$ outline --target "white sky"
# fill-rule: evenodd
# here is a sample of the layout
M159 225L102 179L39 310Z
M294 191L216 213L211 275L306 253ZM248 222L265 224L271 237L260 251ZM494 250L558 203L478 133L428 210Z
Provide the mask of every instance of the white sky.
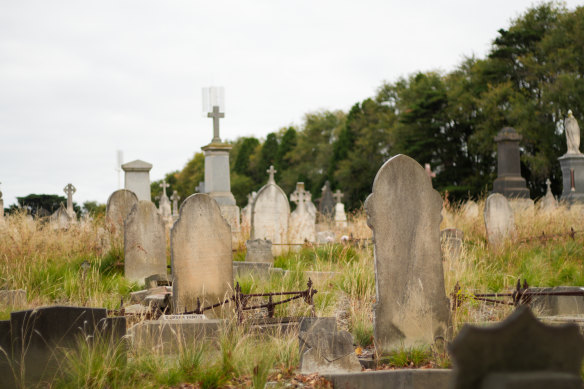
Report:
M140 159L152 163L151 180L161 179L167 172L179 169L212 138L212 120L202 117L202 87L225 86L226 116L221 122L222 139L253 135L258 138L289 124L300 124L305 113L325 109L345 109L372 95L384 80L392 81L417 71L452 70L467 55L485 56L499 28L507 28L511 21L533 5L533 1L515 0L341 1L270 0L236 1L52 1L0 0L0 181L6 207L19 197L32 193L61 194L69 181L78 188L73 200L80 204L89 199L104 203L111 192L117 189L116 150L123 149L125 162ZM567 1L570 10L582 2Z

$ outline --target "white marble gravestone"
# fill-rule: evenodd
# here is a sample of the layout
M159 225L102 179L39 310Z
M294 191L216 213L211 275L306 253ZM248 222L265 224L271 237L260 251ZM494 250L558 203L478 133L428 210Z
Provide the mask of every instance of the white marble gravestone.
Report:
M125 173L125 183L124 188L135 193L139 201L140 200L144 200L151 201L151 192L149 172L152 168L152 164L140 160L136 160L131 162L126 163L121 166Z
M546 181L546 185L547 187L545 196L540 200L540 209L545 212L550 211L554 211L557 207L558 206L557 201L554 196L551 190L551 182L548 177Z
M479 215L479 208L476 202L472 200L469 200L463 204L461 211L463 216L470 219L477 218Z
M310 213L306 207L306 203L310 201L312 195L307 191L305 190L303 182L298 182L295 190L290 197L291 201L295 202L297 206L295 210L291 214L289 222L289 243L302 244L306 241L311 242L315 242L316 238L316 215ZM296 250L301 248L300 244L290 247Z
M51 215L49 219L52 227L55 229L68 229L73 222L73 220L69 213L62 202L59 208Z
M220 302L232 295L233 291L233 277L231 227L223 217L219 206L216 201L206 194L195 194L190 196L182 203L178 218L171 231L171 262L173 282L173 293L174 309L176 313L191 311L196 308L198 298L202 306L210 305Z
M407 347L432 344L436 341L443 342L447 336L450 321L449 312L449 301L446 296L440 242L440 229L442 200L438 192L434 190L423 167L407 155L398 155L388 160L378 171L373 184L373 192L365 202L369 226L373 229L375 263L376 301L374 308L374 334L377 351L384 353L399 347Z
M159 208L158 212L159 212L165 224L168 225L172 224L173 221L170 201L167 195L166 190L169 186L164 179L160 186L163 190L163 191L160 197L159 204Z
M498 193L493 193L487 198L484 213L484 220L489 243L494 247L500 247L515 231L514 218L513 211L506 197Z
M343 228L347 228L347 217L345 211L345 207L341 200L344 195L338 188L333 196L336 202L335 207L334 218L336 226Z
M248 201L247 205L242 209L241 216L241 225L246 227L249 228L251 227L251 212L253 204L257 195L257 191L253 191L253 192L247 195Z
M166 244L165 224L154 204L149 201L142 200L135 204L125 220L124 235L124 267L125 277L134 282L144 284L146 278L152 275L167 273Z
M260 239L269 239L273 244L272 248L274 255L279 255L288 250L288 247L281 244L287 244L288 229L290 214L290 208L287 196L281 188L275 183L274 176L276 170L270 165L268 183L259 190L252 207L252 221L251 240Z
M181 198L176 190L174 190L170 200L172 200L172 217L175 221L178 217L178 210L179 212L178 202L180 199Z

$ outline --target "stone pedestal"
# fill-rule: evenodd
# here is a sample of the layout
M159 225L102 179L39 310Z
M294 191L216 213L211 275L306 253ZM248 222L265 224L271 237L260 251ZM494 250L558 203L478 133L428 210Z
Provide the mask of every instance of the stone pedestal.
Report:
M569 203L569 204L578 203L584 203L584 154L566 154L558 159L561 166L562 173L563 191L560 199ZM571 174L572 168L574 173L574 190L572 190L572 183Z
M135 193L139 200L151 201L151 193L149 172L152 168L152 165L146 162L140 160L136 160L122 165L122 168L125 173L125 188Z
M522 138L512 127L506 127L501 130L495 138L498 147L497 160L497 169L498 175L493 184L493 193L500 193L506 197L511 198L515 197L522 198L529 198L529 189L527 188L525 179L521 176L520 163L519 142Z

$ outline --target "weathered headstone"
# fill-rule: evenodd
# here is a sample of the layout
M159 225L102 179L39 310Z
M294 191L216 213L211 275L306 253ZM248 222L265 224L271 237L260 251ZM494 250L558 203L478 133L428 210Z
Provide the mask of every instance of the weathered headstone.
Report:
M320 373L318 374L352 372L361 372L361 366L354 351L353 344L353 339L350 333L345 331L330 330L328 322L324 322L323 325L316 324L311 327L309 331L303 331L299 333L300 353L300 373L305 374Z
M471 219L479 216L479 208L476 202L471 200L466 201L463 206L461 211L464 217Z
M245 260L247 262L252 262L273 263L274 261L272 251L272 242L269 240L258 239L254 240L246 240L246 248L247 248Z
M495 247L502 245L515 231L513 211L507 199L502 195L498 193L493 193L487 198L484 213L484 220L489 243Z
M483 388L487 389L528 387L533 388L582 388L580 372L584 351L584 340L575 325L555 326L547 326L538 321L527 306L520 306L504 321L489 327L477 327L465 325L454 340L448 347L455 363L453 389L468 389Z
M152 168L151 164L140 160L136 160L131 162L126 163L121 166L125 173L125 189L132 191L137 196L138 200L142 200L151 201L151 192L149 172Z
M432 344L436 341L443 342L447 335L450 320L449 313L449 301L446 297L442 262L440 252L440 229L442 200L438 192L434 190L423 167L406 155L398 155L388 160L378 171L373 184L373 192L367 199L365 205L368 217L368 224L373 231L374 244L376 291L376 303L374 309L374 329L375 343L379 352L383 353L400 346L408 347L423 344Z
M289 242L296 245L291 247L298 250L301 246L297 244L302 244L306 241L311 242L315 242L316 238L316 215L310 213L306 207L306 203L310 201L312 195L307 191L305 190L303 182L298 182L295 191L290 195L290 200L296 203L296 209L291 213L289 224Z
M584 203L584 155L579 151L580 143L580 129L577 121L570 110L564 124L567 143L567 152L562 157L558 158L561 166L562 173L563 189L561 199L571 204L576 203Z
M251 214L253 203L254 202L257 195L257 192L253 191L253 192L247 195L247 197L248 201L246 206L242 209L241 216L241 225L246 227L247 228L251 228Z
M541 199L540 204L540 206L541 210L546 211L552 211L556 209L557 207L557 201L554 196L551 190L551 182L548 177L546 181L546 185L547 187L545 196Z
M316 234L316 239L317 243L321 244L325 244L334 243L335 239L335 235L333 231L327 230L323 231L321 231Z
M233 293L233 280L231 230L230 226L223 217L216 201L206 194L195 194L188 197L181 205L179 216L171 231L171 255L173 282L173 293L174 309L176 313L194 310L197 306L197 298L202 306L211 305L222 301Z
M166 246L165 223L152 202L148 201L139 201L132 209L125 221L124 236L124 265L125 277L129 280L143 284L146 278L155 274L166 274Z
M164 222L164 223L168 225L172 223L172 213L170 201L167 195L166 190L170 185L164 179L160 186L163 190L162 194L161 194L159 202L159 212Z
M347 227L347 217L345 211L345 206L341 201L343 196L344 196L338 188L334 195L334 197L336 202L335 207L334 217L335 223L338 227L345 228Z
M497 158L497 169L498 175L493 184L493 193L499 193L509 198L529 198L529 190L526 185L526 180L521 176L519 143L522 138L512 127L504 127L495 138L498 147Z
M76 219L76 215L73 206L73 195L76 191L76 188L70 183L69 182L64 189L64 191L67 196L67 212L72 220Z
M268 170L269 176L268 183L259 190L252 207L252 221L251 240L260 239L267 239L271 241L274 246L272 248L274 255L279 255L289 249L282 244L287 244L288 226L290 215L290 208L287 196L281 188L275 183L274 176L276 170L271 166Z
M327 180L322 188L322 194L319 203L319 211L323 216L330 217L332 216L334 210L335 204L329 181Z
M175 221L177 217L178 219L178 210L179 212L178 201L180 200L180 196L179 196L177 191L175 189L170 199L171 201L172 199L172 216Z
M51 224L54 228L59 228L64 229L69 228L73 221L62 202L58 209L51 215L49 219Z
M110 230L115 233L121 233L123 230L124 222L127 216L135 204L138 203L138 198L132 191L125 189L121 189L112 193L108 199L106 206L106 222Z
M455 228L446 228L440 232L441 243L443 250L443 255L452 260L456 260L459 258L462 251L463 238L464 236L463 231Z

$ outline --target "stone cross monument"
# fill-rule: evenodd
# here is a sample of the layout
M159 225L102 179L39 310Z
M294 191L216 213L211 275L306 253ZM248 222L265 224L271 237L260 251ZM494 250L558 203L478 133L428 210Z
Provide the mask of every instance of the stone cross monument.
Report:
M564 123L567 145L567 153L558 159L561 166L563 182L563 189L561 199L571 204L576 202L580 203L584 203L584 155L579 151L580 141L580 131L578 123L570 109Z
M172 219L171 207L169 199L167 195L166 190L170 185L164 180L159 186L163 189L163 193L160 197L159 206L159 212L165 223L170 223Z
M172 215L175 220L178 216L178 201L180 200L180 196L178 196L178 194L176 190L174 190L172 195L170 198L171 201L172 199Z
M343 228L347 228L347 218L344 205L341 201L344 195L338 188L333 196L336 202L335 207L334 218L336 225Z
M275 173L277 173L277 170L274 169L273 165L270 165L269 169L265 171L269 174L268 184L269 183L275 183L275 179L274 178Z
M339 190L341 189L337 189L333 196L334 197L337 204L340 203L341 203L342 197L344 197L344 194Z
M76 189L70 182L69 185L68 183L64 189L63 189L65 194L67 195L67 212L70 217L73 218L75 217L75 212L73 206L73 195L76 191Z
M205 155L205 180L203 186L199 185L201 192L207 194L219 204L223 217L227 220L231 227L235 239L235 234L239 231L240 225L239 215L240 213L230 187L230 176L229 153L232 148L229 144L222 143L220 136L219 120L225 117L225 113L220 111L223 105L222 92L222 88L210 88L204 90L204 100L207 98L204 102L204 110L208 111L206 116L213 119L213 137L210 144L202 148Z
M529 190L526 185L526 180L521 176L520 161L519 143L522 138L512 127L504 127L494 139L497 144L498 151L497 154L497 169L498 175L493 184L493 193L500 193L508 198L529 198Z

